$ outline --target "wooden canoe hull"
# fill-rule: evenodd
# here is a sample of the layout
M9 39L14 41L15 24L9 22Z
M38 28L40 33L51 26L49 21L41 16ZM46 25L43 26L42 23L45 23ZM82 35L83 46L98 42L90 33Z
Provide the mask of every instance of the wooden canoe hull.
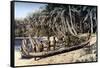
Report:
M82 48L90 43L89 42L89 41L82 43L78 45L73 46L68 48L66 47L67 48L62 48L58 50L45 52L32 53L29 53L30 56L35 57L45 57L55 55L60 54L65 52L69 52L75 50Z

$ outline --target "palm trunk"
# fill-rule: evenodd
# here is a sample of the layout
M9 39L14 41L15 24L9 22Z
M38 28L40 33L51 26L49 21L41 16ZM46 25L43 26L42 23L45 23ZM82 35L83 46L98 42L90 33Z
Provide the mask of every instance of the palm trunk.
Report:
M90 19L91 23L90 21L91 25L91 35L93 32L93 25L92 16L92 12L90 12Z
M70 7L69 5L69 9L70 21L72 29L75 35L77 35L77 33L75 29L74 28L72 20L72 16Z
M70 27L67 17L66 19L66 23L68 27L68 29L71 34L71 35L75 36L75 35L72 30L71 25Z

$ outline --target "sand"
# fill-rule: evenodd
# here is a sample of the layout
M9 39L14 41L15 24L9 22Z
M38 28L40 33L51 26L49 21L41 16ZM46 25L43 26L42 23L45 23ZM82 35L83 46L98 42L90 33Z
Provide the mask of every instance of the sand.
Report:
M54 56L50 56L50 57L43 58L36 61L34 60L34 58L31 58L31 59L21 59L21 55L20 55L20 52L17 51L15 51L15 66L26 66L26 65L42 65L42 64L73 63L73 62L76 62L76 60L85 59L88 57L89 58L89 56L91 55L92 56L94 57L94 59L96 59L96 54L90 54L90 55L88 54L87 56L85 51L84 51L84 49L78 49L79 50L71 51L71 52L62 53L62 54L54 55ZM96 37L92 37L91 40L90 44L92 45L93 44L96 42ZM88 55L89 55L89 56Z

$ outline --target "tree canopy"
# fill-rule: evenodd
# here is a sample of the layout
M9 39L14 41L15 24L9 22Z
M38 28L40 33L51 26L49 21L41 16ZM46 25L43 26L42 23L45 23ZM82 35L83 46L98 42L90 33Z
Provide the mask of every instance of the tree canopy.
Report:
M34 36L54 36L54 35L58 37L60 36L64 36L65 38L69 33L69 35L76 36L81 33L86 33L90 32L93 33L93 32L95 33L97 29L97 7L95 6L78 5L74 5L58 4L48 4L44 7L46 8L42 10L43 11L33 13L22 20L15 20L16 27L15 32L15 36L28 36L30 34Z

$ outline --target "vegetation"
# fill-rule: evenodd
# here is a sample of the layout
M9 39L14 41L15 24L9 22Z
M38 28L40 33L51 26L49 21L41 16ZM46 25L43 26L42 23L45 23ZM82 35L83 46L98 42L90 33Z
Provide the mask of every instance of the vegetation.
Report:
M28 36L29 33L34 36L54 36L54 35L58 37L61 36L65 37L69 35L76 36L80 33L89 33L87 32L95 33L97 28L97 16L96 14L97 8L92 6L75 5L63 5L53 4L49 4L45 6L45 10L44 8L41 12L37 12L30 15L25 18L26 19L20 20L15 20L16 26L15 32L15 36Z
M61 42L62 40L62 46L64 43L64 46L71 47L69 46L77 45L83 42L83 41L87 41L90 37L91 33L95 33L97 29L97 14L96 16L97 7L93 6L73 5L69 5L61 4L63 5L55 4L49 4L45 5L45 8L40 11L33 13L22 20L15 20L15 29L16 27L15 31L15 35L16 37L20 37L35 36L39 37L46 36L48 37L53 36L57 37ZM86 37L79 37L80 34L84 34L82 33L86 33L89 35Z
M33 53L30 53L31 54L35 57L43 56L47 56L56 54L65 52L65 51L67 52L81 48L85 47L84 46L89 44L89 41L91 34L95 34L97 29L97 7L93 6L77 5L69 5L61 4L63 5L55 4L49 4L45 5L45 8L40 11L33 13L22 20L15 20L15 36L18 37L29 37L29 41L30 41L32 46L31 49L32 49L33 47L34 51ZM47 44L46 43L47 51L48 52L45 52L44 47L44 42L39 41L42 43L40 43L38 42L31 37L35 37L33 36L41 37L45 36L48 37ZM24 38L23 42L22 52L28 51L26 52L29 56L29 52L28 50L31 50L27 47L28 45ZM54 36L53 45L51 46L51 41L49 41L49 40L51 36ZM85 62L89 61L87 59L77 60L75 61L79 62ZM92 49L91 51L88 47L85 51L87 52L87 54L91 53ZM95 58L91 57L88 58L91 60L95 60ZM85 34L83 33L88 34L85 36L79 36L83 34ZM56 39L55 38L56 36L59 41L54 40ZM82 43L84 43L84 40L86 42L83 46ZM52 50L51 47L55 48ZM25 47L26 45L26 49ZM58 50L57 48L58 46Z

